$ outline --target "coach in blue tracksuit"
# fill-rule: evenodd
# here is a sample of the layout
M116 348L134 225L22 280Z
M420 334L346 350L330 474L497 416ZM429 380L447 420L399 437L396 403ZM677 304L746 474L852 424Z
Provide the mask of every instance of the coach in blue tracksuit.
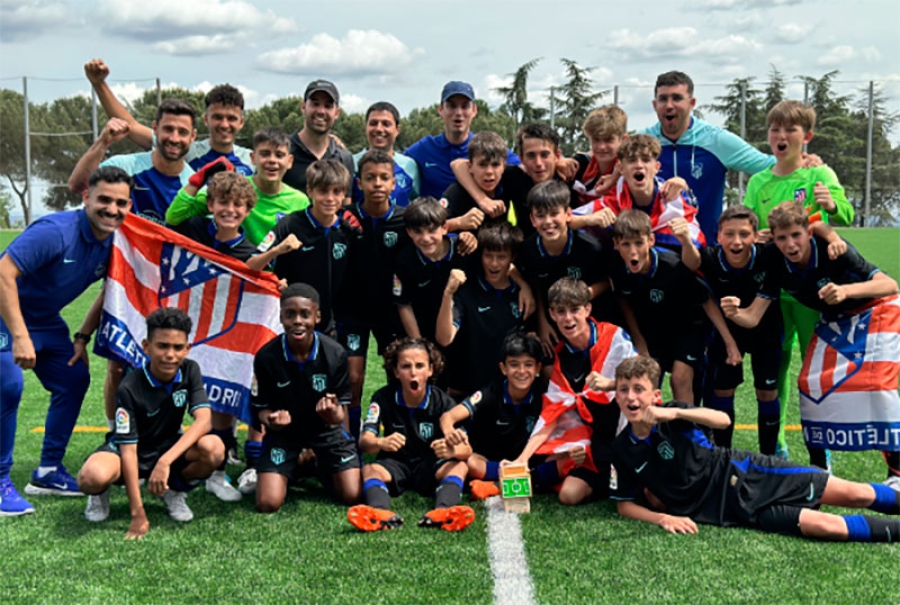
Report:
M106 276L114 232L124 220L131 207L132 178L122 169L109 166L97 169L90 176L88 189L84 194L85 207L76 211L60 212L37 220L12 242L0 258L0 517L32 513L35 509L19 495L10 479L17 412L23 389L23 369L33 369L41 383L51 394L40 464L24 491L28 494L82 495L75 481L61 464L90 381L85 348L90 336L87 323L70 339L68 327L59 312L87 289L90 284Z

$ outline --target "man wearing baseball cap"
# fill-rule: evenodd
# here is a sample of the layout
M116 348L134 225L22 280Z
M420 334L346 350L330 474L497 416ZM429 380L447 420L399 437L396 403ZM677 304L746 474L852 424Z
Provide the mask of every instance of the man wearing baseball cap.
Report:
M471 122L477 114L477 107L473 88L469 83L458 81L450 81L443 87L438 111L444 123L444 132L435 136L425 136L409 148L405 153L417 162L422 181L421 195L434 197L439 200L444 192L456 179L450 167L450 163L457 158L468 158L467 144L473 135L470 130ZM514 153L508 152L507 164L517 166L520 162Z
M340 114L339 93L335 85L330 81L318 79L310 82L305 91L301 111L304 117L304 127L290 137L291 153L294 158L293 165L282 178L283 182L292 187L306 193L306 171L309 165L318 160L325 159L333 159L342 163L353 175L354 169L352 155L345 149L336 143L331 133L335 121Z

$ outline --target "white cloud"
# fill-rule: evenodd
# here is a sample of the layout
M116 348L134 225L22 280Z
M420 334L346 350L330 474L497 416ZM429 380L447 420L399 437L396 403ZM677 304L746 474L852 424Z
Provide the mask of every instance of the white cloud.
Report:
M632 59L655 60L677 58L702 58L713 64L729 64L745 62L749 56L762 50L762 45L751 39L740 35L731 35L719 38L702 37L697 30L691 27L675 27L661 29L647 34L640 34L627 29L616 30L611 33L605 46L612 51L619 51L625 57Z
M876 62L882 60L882 55L878 49L872 46L869 46L861 49L859 55L865 60L869 62Z
M504 102L504 96L494 91L494 89L511 85L513 80L512 76L501 76L493 73L485 75L483 89L484 93L479 92L477 96L486 100L489 105L494 106L498 106Z
M770 8L782 6L799 5L804 0L705 0L704 2L698 3L697 8L704 10L738 10L756 8Z
M819 57L818 62L821 65L836 65L836 66L853 58L856 54L852 46L848 45L840 45L832 48L823 55Z
M813 30L812 25L804 24L787 23L777 28L776 33L776 39L782 43L793 44L808 43L807 35Z
M343 113L363 113L372 103L362 96L351 94L341 94L340 99L340 105Z
M99 0L95 9L98 21L108 33L157 43L156 49L173 54L185 54L196 55L217 53L233 49L238 41L261 35L269 36L298 31L297 25L293 19L279 16L272 10L263 11L245 0L153 0L149 2L136 2L132 0Z
M0 37L4 42L23 39L29 36L33 36L60 25L71 22L66 2L15 0L3 0L0 4Z
M424 50L420 48L410 49L394 35L376 30L349 30L341 40L324 33L317 34L307 43L291 48L285 48L261 54L257 59L257 64L261 69L277 73L296 74L338 74L364 76L375 76L399 72L410 66L416 58L424 54Z

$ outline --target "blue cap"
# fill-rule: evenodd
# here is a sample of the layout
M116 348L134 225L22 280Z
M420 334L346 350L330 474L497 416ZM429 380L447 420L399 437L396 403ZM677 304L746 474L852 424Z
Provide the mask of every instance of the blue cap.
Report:
M441 103L443 104L450 97L456 95L460 95L464 96L470 100L475 100L475 94L472 86L467 83L459 81L453 81L446 83L442 90L441 97Z

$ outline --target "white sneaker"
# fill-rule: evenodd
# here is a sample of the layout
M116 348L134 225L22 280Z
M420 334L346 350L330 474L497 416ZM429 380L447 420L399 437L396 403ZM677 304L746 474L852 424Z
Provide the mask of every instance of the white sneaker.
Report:
M242 493L233 487L225 471L221 470L217 470L212 473L205 483L206 487L206 491L213 493L219 499L226 502L233 502L242 500Z
M256 469L251 467L244 470L240 476L237 483L239 492L242 494L247 495L253 494L256 490L257 480L257 473Z
M883 484L896 490L900 491L900 476L896 475L892 475L886 479Z
M96 495L89 495L85 511L85 518L90 522L102 522L108 519L110 513L109 498L109 488L103 492Z
M170 489L163 495L162 499L166 506L170 517L175 521L184 522L190 522L193 518L193 514L186 502L187 492L182 492L174 491Z

